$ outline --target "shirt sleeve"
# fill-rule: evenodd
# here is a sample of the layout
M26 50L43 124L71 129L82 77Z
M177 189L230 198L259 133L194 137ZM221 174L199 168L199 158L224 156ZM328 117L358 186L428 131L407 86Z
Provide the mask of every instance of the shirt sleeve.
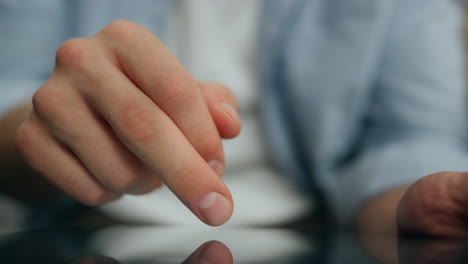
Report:
M394 13L385 42L386 46L382 55L375 91L364 131L361 136L362 144L356 158L340 171L340 186L334 191L333 206L338 219L344 224L350 224L355 217L358 209L366 201L378 194L393 187L414 182L425 175L444 170L463 171L468 170L467 131L464 56L462 34L462 9L456 1L422 0L410 1L396 1Z

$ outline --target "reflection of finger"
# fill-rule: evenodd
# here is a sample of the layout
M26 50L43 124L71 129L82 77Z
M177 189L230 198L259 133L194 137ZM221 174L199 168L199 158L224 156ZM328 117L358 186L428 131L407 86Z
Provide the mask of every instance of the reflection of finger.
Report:
M222 243L218 241L210 241L205 243L201 246L190 256L182 263L189 264L208 263L225 264L229 264L233 263L233 258L231 253L228 247Z
M70 264L120 264L120 262L112 258L104 256L98 256L94 255L92 256L83 256L71 261Z
M17 132L17 144L18 148L25 159L30 164L32 168L38 171L42 174L50 181L81 202L90 205L95 205L116 199L121 196L107 190L96 180L76 157L58 141L47 133L47 132L39 123L33 114L30 122L19 128Z

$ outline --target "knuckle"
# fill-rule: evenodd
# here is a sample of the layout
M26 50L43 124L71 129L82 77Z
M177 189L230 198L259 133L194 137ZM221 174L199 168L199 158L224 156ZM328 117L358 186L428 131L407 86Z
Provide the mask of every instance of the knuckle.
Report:
M122 108L120 116L121 116L122 128L125 137L138 144L148 144L152 142L158 135L158 125L159 121L153 110L138 106L133 103L127 103L127 106Z
M33 94L32 99L32 105L34 110L39 114L41 114L48 111L49 106L48 102L49 92L43 87L41 87Z
M47 120L53 119L64 109L61 107L62 103L60 92L58 90L52 89L47 86L43 86L36 91L33 95L32 99L32 103L33 109L38 116L42 118L49 119Z
M119 20L116 20L112 22L103 29L102 34L110 38L119 41L134 41L135 34L136 34L141 31L142 27L142 26L134 22L128 20L124 20L123 19Z
M64 42L57 50L56 55L56 62L57 66L69 67L71 68L86 69L87 65L92 65L92 56L91 54L93 49L90 46L89 41L85 38L74 38Z

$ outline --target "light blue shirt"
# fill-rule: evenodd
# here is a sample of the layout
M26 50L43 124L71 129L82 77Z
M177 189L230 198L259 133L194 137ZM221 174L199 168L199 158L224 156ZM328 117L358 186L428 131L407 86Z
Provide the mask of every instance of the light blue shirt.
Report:
M390 188L412 182L430 173L445 170L468 170L466 115L461 9L456 1L444 0L267 0L264 4L260 34L260 59L263 65L264 95L262 114L267 138L275 164L313 196L322 201L325 209L342 224L350 223L360 206L371 197ZM93 34L115 19L128 19L142 24L158 35L162 34L169 1L79 0L62 1L58 0L36 1L0 0L0 111L4 111L29 97L47 78L53 67L55 49L68 38Z

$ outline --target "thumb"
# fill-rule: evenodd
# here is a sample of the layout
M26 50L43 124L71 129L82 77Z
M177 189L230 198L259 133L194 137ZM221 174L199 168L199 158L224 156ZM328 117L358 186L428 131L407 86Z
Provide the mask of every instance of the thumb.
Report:
M219 133L222 138L234 138L240 133L241 127L241 122L238 113L238 103L236 97L229 88L221 84L210 82L199 81L198 83L208 107L210 113L215 123Z

